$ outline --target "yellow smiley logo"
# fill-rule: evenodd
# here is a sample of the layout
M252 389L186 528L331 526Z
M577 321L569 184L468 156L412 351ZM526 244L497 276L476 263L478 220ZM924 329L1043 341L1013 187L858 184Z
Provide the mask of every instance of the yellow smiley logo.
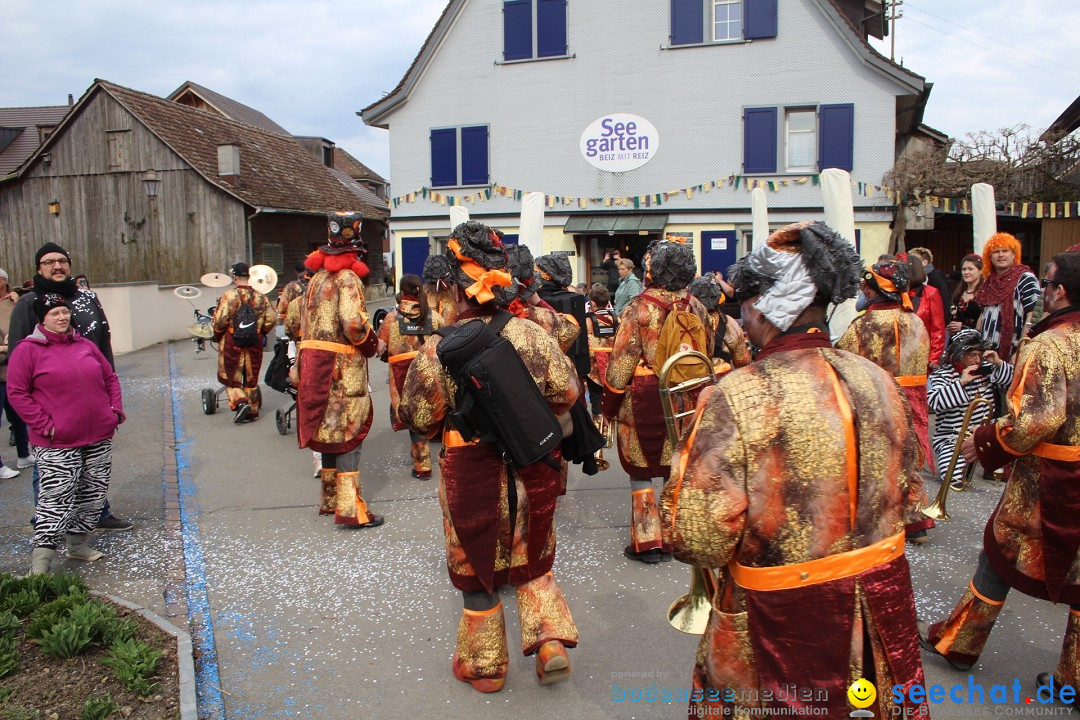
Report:
M860 678L849 686L847 693L849 701L855 708L864 709L873 704L876 699L876 689L874 685L865 679Z

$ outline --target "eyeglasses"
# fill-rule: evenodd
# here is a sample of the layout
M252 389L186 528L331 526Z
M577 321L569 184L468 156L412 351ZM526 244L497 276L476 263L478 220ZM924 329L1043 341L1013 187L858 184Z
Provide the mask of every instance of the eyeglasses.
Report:
M39 264L44 265L48 267L59 265L69 265L70 261L65 258L61 258L57 259L51 259L41 260Z
M1041 278L1041 283L1044 287L1050 285L1060 286L1062 284L1046 277Z

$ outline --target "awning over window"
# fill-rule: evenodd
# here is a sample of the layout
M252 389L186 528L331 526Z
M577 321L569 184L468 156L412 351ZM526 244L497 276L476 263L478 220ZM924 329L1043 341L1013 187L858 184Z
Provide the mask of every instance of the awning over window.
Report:
M564 234L592 234L603 233L626 234L638 234L642 232L661 232L667 224L668 214L605 214L603 215L575 215L570 217L564 227Z

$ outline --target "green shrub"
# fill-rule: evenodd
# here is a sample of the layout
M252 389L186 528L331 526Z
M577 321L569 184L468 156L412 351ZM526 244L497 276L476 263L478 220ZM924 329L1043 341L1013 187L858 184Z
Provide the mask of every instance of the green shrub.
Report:
M104 720L119 710L119 706L113 701L111 694L107 694L102 697L86 699L83 710L80 716L80 720Z
M0 613L0 636L14 633L21 625L19 619L14 614L4 611Z
M3 677L14 672L18 668L19 654L14 634L5 634L0 636L0 677Z
M41 716L38 710L24 708L17 706L5 706L0 708L0 720L38 720Z
M26 635L32 639L41 639L45 630L51 629L61 621L69 618L73 609L86 603L86 597L76 594L66 594L53 601L38 608L32 615L26 630Z
M9 573L0 573L0 604L2 604L3 600L10 594L22 588L19 580Z
M86 596L87 588L85 581L79 575L66 573L45 576L50 578L49 589L54 597L61 597L65 595L74 594Z
M95 600L90 600L82 604L72 607L68 617L77 624L86 626L90 628L92 641L97 642L102 642L106 630L117 617L115 609L111 606Z
M128 640L114 643L107 657L101 659L102 663L111 668L116 676L124 686L142 696L149 695L158 687L158 683L150 683L149 680L155 675L162 653L140 641Z
M138 626L136 622L129 618L112 618L106 625L102 631L101 640L105 646L110 647L119 642L131 640L136 634L138 630Z
M0 605L0 610L7 611L21 618L27 616L35 610L41 603L40 597L34 589L28 588L23 588L7 594Z
M91 641L91 628L84 624L79 624L69 618L60 621L50 629L44 629L39 643L44 654L59 658L70 658L77 654L87 647Z

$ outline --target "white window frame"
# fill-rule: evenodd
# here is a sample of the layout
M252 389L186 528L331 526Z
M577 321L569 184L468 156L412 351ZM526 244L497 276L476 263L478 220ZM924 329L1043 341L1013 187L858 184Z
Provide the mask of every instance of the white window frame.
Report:
M743 0L709 0L710 6L710 23L712 42L740 41L744 39L745 25L745 8ZM722 6L726 7L735 6L740 6L739 32L735 35L728 34L726 37L718 37L716 32L717 28L717 9ZM730 30L732 23L730 20L723 20L725 26Z
M813 106L784 107L783 155L784 171L789 173L798 172L817 172L819 136L820 131L817 108ZM812 164L804 166L791 165L790 155L792 134L811 135L813 139L813 160ZM814 126L812 130L793 130L789 127L792 113L810 113L814 119Z

